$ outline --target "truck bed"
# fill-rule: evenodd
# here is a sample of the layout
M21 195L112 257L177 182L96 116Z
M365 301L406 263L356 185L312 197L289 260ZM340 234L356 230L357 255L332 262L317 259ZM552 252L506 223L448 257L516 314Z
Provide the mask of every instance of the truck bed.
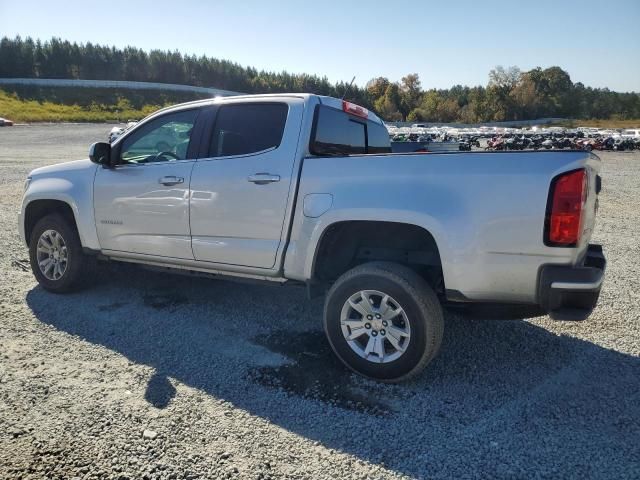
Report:
M600 168L599 157L584 151L550 151L539 152L520 151L516 152L460 152L357 155L338 157L308 157L304 159L300 180L298 198L321 192L331 194L332 200L331 209L317 219L304 216L303 201L298 202L290 243L300 258L308 258L318 239L313 235L319 235L328 224L345 220L373 220L414 224L427 230L434 238L440 252L444 280L447 290L458 292L469 300L535 303L539 268L545 264L573 265L581 261L586 253L595 218L596 195L589 195L583 235L578 248L553 248L544 245L543 234L549 190L552 179L560 173L586 167L590 172L590 191L595 190L596 175ZM292 278L308 278L313 264L289 261L285 264L286 275Z

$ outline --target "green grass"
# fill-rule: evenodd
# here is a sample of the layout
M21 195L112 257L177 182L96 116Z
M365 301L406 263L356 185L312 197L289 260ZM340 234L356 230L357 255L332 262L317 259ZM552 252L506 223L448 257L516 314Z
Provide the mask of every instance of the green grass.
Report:
M139 119L162 107L164 105L146 105L141 108L133 108L127 99L121 99L115 104L108 105L96 103L86 106L75 104L67 105L48 101L24 100L0 90L0 116L18 122L120 122L132 119Z
M0 116L18 122L122 122L130 120L139 120L158 109L166 106L202 98L202 95L178 92L118 90L111 89L43 88L24 87L20 88L0 88Z

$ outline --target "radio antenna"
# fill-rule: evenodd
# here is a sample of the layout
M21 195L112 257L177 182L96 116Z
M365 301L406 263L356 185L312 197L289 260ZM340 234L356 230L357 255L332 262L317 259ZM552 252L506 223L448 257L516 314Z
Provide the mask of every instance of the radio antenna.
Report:
M350 83L346 86L345 91L342 97L342 99L343 101L345 97L348 92L349 89L352 85L355 80L356 76L354 75Z

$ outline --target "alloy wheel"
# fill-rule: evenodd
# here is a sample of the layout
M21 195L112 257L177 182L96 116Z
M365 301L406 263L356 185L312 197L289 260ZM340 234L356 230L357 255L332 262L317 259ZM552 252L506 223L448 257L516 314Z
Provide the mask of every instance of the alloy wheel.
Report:
M373 363L387 363L396 360L402 356L408 347L411 337L410 322L403 308L394 298L383 292L375 290L362 290L350 296L344 304L341 313L341 328L344 338L352 350L361 357Z
M68 265L68 252L65 240L60 233L55 230L50 229L43 232L38 241L37 246L37 254L36 256L40 272L49 280L56 281L60 279L66 272Z

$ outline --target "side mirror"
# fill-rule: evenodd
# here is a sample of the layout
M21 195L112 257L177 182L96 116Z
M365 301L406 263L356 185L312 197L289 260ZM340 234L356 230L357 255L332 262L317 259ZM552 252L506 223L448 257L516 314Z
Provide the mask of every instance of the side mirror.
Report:
M97 142L92 144L89 150L89 157L92 162L103 166L110 167L111 145L106 142Z

